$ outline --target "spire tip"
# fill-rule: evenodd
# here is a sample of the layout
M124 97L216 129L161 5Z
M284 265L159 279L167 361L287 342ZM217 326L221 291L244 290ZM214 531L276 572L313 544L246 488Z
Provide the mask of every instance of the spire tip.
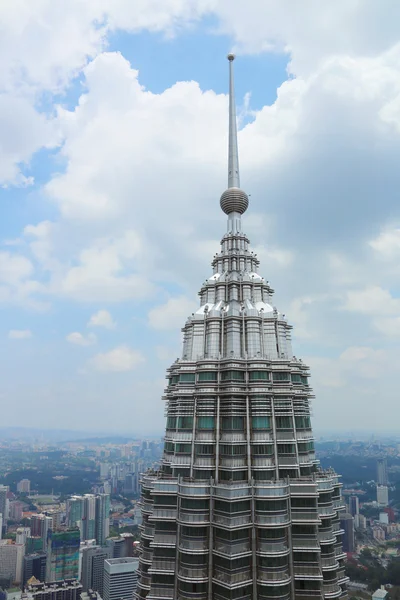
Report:
M235 54L231 53L230 52L227 56L228 61L231 62L235 59Z

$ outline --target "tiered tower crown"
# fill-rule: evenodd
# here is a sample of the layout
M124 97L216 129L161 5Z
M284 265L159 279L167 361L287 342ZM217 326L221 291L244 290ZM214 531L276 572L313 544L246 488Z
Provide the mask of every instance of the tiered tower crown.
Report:
M212 262L213 272L200 289L200 307L185 323L182 355L168 370L166 436L161 469L143 475L141 500L143 517L137 600L321 600L346 596L339 512L343 508L338 477L333 471L322 471L316 458L310 419L311 389L308 382L308 367L292 355L291 326L272 304L273 290L259 272L259 259L249 248L249 241L242 231L241 216L248 207L248 197L240 188L236 117L233 83L233 55L227 55L230 64L229 157L228 189L221 196L221 207L228 216L228 229L221 242L221 249Z

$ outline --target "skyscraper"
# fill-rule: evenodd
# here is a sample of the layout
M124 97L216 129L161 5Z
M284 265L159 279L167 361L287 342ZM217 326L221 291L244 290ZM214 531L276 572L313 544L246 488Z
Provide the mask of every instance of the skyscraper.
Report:
M47 543L47 556L46 581L51 582L60 581L66 579L77 579L79 574L79 561L80 533L78 528L57 532L49 531Z
M138 559L130 557L123 558L107 559L104 564L104 600L131 600L136 589L137 583L137 577Z
M36 553L23 556L23 586L25 586L28 581L31 577L35 577L39 582L44 582L46 578L46 561L47 557L46 553Z
M221 196L220 205L228 220L227 232L223 237L220 251L212 261L213 272L200 290L200 308L185 322L182 355L168 370L169 385L166 390L167 418L164 453L160 470L149 472L142 477L142 504L141 549L137 598L176 600L261 600L275 598L279 600L337 598L345 596L346 579L344 572L339 513L344 507L338 477L333 471L321 469L315 457L309 401L312 396L308 367L291 352L291 328L286 319L272 304L273 290L259 272L259 259L249 248L249 241L242 228L241 217L248 207L248 196L240 188L233 76L233 55L229 55L230 71L229 148L228 188Z
M104 544L105 540L109 533L109 524L110 498L108 494L86 494L83 496L73 496L67 500L66 510L67 514L67 526L72 527L79 526L82 541L93 539L100 545Z
M388 484L387 467L387 463L386 458L381 458L377 460L377 484L380 485L387 486Z
M30 520L30 524L31 534L32 538L39 538L42 540L41 549L46 551L47 545L47 540L48 534L52 527L52 518L41 513L31 515Z
M81 582L83 586L83 590L86 592L90 589L99 593L103 599L104 561L109 558L111 553L110 548L103 548L99 546L87 546L82 549L82 565Z

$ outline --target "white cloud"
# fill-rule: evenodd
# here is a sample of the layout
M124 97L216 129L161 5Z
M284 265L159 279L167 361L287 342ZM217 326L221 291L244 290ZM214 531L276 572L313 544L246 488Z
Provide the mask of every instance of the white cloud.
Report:
M66 340L71 343L74 344L82 346L89 346L95 344L97 340L96 336L92 333L90 333L86 336L79 332L72 332L66 336Z
M8 338L13 339L26 339L31 338L33 334L30 330L10 330L8 334Z
M194 302L184 296L180 296L175 298L171 298L163 305L161 305L150 310L148 316L150 326L155 329L160 330L179 330L184 324L189 316L198 308Z
M400 299L393 298L390 292L378 286L371 286L363 290L351 291L347 292L345 302L343 308L350 311L379 316L400 313Z
M89 365L94 369L98 371L109 372L121 372L132 371L144 362L144 357L140 352L130 348L130 347L123 345L108 352L98 354L89 361Z
M111 315L107 310L103 309L96 313L91 316L87 326L92 327L103 327L107 329L113 329L116 325L116 324Z
M382 258L391 260L394 259L398 259L400 252L400 228L396 228L384 231L380 233L378 237L370 241L370 245Z

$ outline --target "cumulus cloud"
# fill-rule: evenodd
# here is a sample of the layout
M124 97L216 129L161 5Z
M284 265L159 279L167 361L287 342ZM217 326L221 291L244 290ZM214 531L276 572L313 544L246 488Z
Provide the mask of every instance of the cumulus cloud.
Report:
M33 334L30 330L10 330L8 334L8 338L11 339L16 339L18 340L31 338Z
M89 346L95 344L97 340L96 336L92 333L91 333L86 336L79 332L72 332L66 336L66 340L71 343L74 344L82 346Z
M183 325L188 317L197 307L194 302L183 296L171 298L164 304L156 307L150 310L148 316L149 323L152 328L160 330L179 330Z
M111 315L107 310L101 309L92 315L89 320L88 325L90 327L103 327L107 329L113 329L116 325L116 324Z
M145 361L141 353L125 345L123 345L104 353L100 353L95 356L89 361L89 365L96 371L109 372L123 372L132 371Z

